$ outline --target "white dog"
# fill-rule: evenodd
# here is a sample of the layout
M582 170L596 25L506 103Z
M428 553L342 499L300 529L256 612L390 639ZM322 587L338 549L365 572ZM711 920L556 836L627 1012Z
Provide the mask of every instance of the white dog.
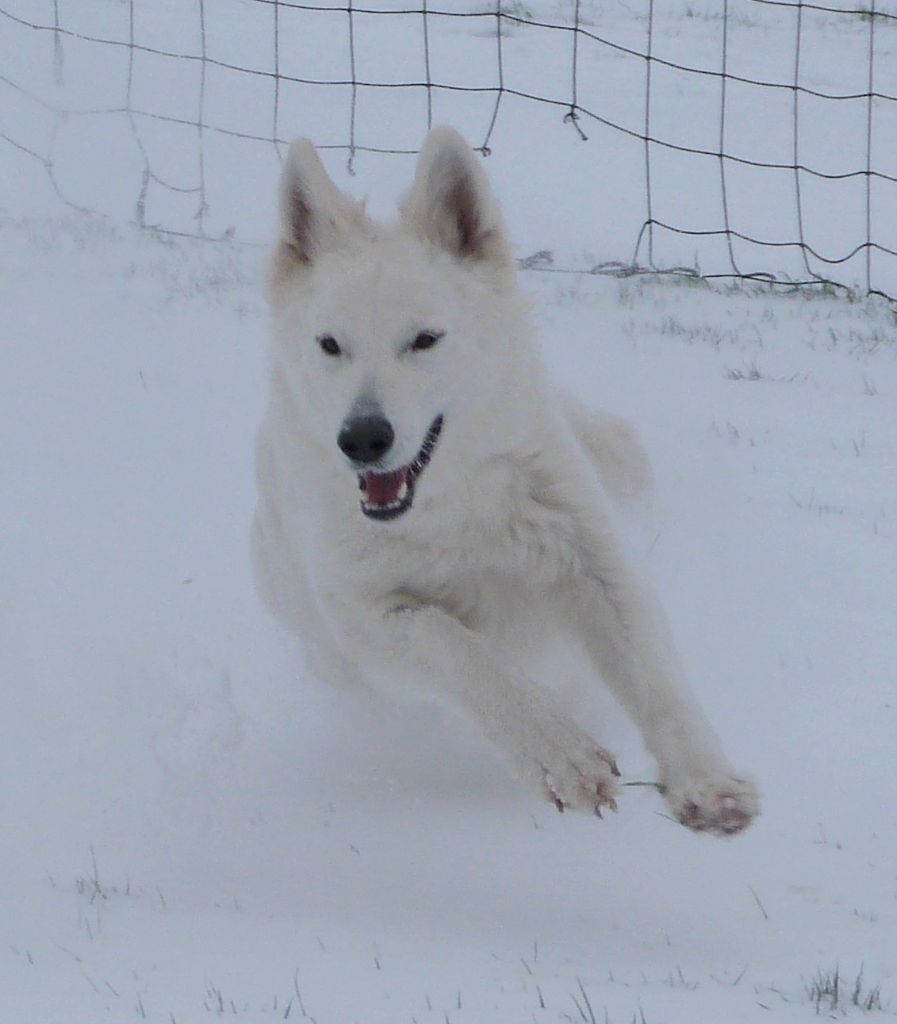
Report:
M526 669L539 646L572 628L594 667L638 726L659 767L659 784L676 818L693 829L732 835L744 828L759 811L756 790L726 761L716 737L687 692L664 618L650 592L628 567L610 531L605 493L638 484L645 472L636 439L618 419L591 414L555 390L539 358L498 210L479 161L454 130L433 129L420 155L414 182L395 226L382 227L333 185L309 141L295 142L284 166L280 195L282 236L273 258L268 291L273 317L271 393L256 452L259 500L253 531L253 559L260 593L279 619L302 637L316 674L420 691L466 712L505 756L513 772L561 809L615 809L620 777L614 758L577 724L554 691L536 683Z

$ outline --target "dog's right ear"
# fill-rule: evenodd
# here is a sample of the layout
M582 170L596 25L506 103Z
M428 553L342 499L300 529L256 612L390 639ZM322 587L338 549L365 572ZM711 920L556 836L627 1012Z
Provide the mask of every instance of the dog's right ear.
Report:
M418 234L437 247L461 259L510 266L511 261L498 206L480 162L464 139L453 129L444 126L431 129L420 154L411 190L401 206L403 220Z
M288 256L296 263L310 265L322 253L339 246L351 232L368 225L362 205L349 199L331 181L311 141L303 138L292 143L285 161L281 177L279 198L282 246L282 257Z

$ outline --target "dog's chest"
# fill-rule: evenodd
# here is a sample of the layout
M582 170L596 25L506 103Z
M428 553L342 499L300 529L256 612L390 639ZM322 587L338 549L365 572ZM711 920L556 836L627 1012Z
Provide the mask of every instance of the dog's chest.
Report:
M577 570L578 560L573 528L565 518L549 514L537 503L524 502L491 509L493 514L475 519L464 519L428 537L402 543L397 537L384 553L389 566L388 575L395 590L408 593L421 602L438 604L468 624L481 626L519 620L529 608L544 607L545 599L558 592Z

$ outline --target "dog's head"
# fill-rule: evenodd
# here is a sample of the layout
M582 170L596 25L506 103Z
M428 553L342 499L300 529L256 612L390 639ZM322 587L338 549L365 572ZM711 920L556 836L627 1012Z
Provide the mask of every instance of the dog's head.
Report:
M475 446L485 440L471 435L470 424L489 422L482 415L502 385L512 337L519 334L515 279L498 208L477 157L455 131L443 128L432 130L420 155L413 184L394 227L382 227L369 219L362 206L341 193L328 176L311 142L294 142L284 166L280 190L282 235L272 263L269 293L273 311L278 374L301 413L303 429L311 432L346 472L359 478L361 513L375 520L396 520L411 508L417 488L448 488L460 482L444 479L438 468L442 451L451 445Z

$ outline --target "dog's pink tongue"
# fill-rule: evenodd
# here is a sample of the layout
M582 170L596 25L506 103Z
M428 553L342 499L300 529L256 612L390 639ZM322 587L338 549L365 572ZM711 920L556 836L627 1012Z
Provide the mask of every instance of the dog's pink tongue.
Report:
M369 470L364 473L364 478L367 503L383 506L391 504L398 500L398 494L407 477L407 466L388 473L377 473Z

